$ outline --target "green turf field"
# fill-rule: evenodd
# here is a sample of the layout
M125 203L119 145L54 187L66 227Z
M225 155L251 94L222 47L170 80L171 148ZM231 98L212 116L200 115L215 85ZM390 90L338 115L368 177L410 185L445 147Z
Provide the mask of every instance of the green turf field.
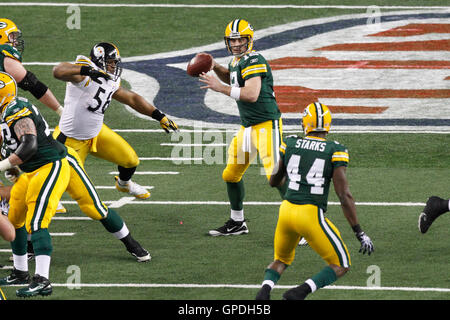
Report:
M70 219L84 216L67 195L62 198L69 213L57 215L50 227L50 233L74 233L74 236L54 236L50 277L55 289L50 297L35 299L83 300L253 300L263 277L265 268L273 259L273 238L280 200L277 190L271 189L257 164L252 165L244 177L246 193L245 213L250 231L247 236L209 238L207 230L221 226L229 217L226 187L220 176L225 166L226 147L219 147L214 150L223 155L221 163L207 164L202 161L189 161L179 164L163 160L142 160L138 171L177 172L163 175L135 175L133 179L141 185L152 186L152 197L147 201L132 200L117 208L134 237L151 253L152 261L140 265L126 251L122 243L106 232L99 222ZM417 229L417 218L430 194L449 198L450 183L449 133L344 133L332 132L329 137L347 146L350 152L348 175L352 192L358 204L358 212L361 225L374 242L375 252L370 256L358 254L359 244L343 215L334 192L330 190L330 204L327 216L339 229L351 255L352 267L349 273L334 284L309 296L311 300L450 300L449 263L450 259L449 238L450 214L440 217L425 236ZM78 53L87 55L94 42L111 41L119 45L123 58L186 49L222 41L224 25L245 11L245 17L258 29L301 20L365 12L362 8L265 9L156 7L137 8L81 7L81 29L68 30L66 6L0 6L1 16L11 18L23 32L26 43L23 62L47 62L72 61ZM141 158L168 158L174 156L174 147L160 144L180 142L176 135L163 133L158 123L133 116L119 102L113 102L106 113L105 123L120 133L135 149ZM308 247L299 247L293 264L283 275L272 295L278 301L287 287L299 284L322 269L324 262ZM90 156L85 168L97 186L112 187L117 166ZM52 65L27 65L54 93L62 103L66 85L52 77ZM117 205L117 201L127 196L113 189L99 188L99 194L108 205ZM302 4L327 5L371 5L368 0L342 1L301 1ZM146 1L134 0L133 3L211 4L224 3L242 4L236 1ZM11 265L8 242L0 241L0 265ZM38 106L52 128L58 123L57 115L38 102ZM378 5L423 6L423 1L377 1ZM203 156L212 150L201 146L176 155ZM380 288L370 288L374 268L378 271ZM15 287L3 287L8 300L16 300ZM272 0L263 4L299 4L293 0L280 1ZM426 1L427 6L445 6L447 1ZM226 142L226 131L217 134ZM256 0L246 0L247 4L261 4ZM6 276L10 270L0 270L0 276ZM183 126L181 131L190 131L193 127ZM30 262L30 270L34 272L34 262ZM80 270L78 279L72 271ZM103 0L98 3L116 3ZM71 288L68 283L79 287Z

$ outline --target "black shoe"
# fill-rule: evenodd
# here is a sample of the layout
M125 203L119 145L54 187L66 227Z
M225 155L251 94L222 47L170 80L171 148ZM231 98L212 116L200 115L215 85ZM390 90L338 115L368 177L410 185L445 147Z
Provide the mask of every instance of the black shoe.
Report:
M128 252L129 252L136 258L138 262L145 262L150 261L151 257L148 251L143 248L134 238L132 238L130 234L129 235L122 239L121 239L123 243L124 243L126 247Z
M246 224L245 221L236 221L230 218L225 224L225 225L216 229L212 230L209 231L209 235L214 236L222 236L235 235L246 234L249 232Z
M50 281L46 278L37 274L35 275L34 275L31 282L28 287L23 288L16 290L16 295L19 297L31 297L39 295L43 296L47 296L52 294L52 287Z
M306 291L303 285L302 285L294 288L290 289L283 294L283 300L304 300L309 293L309 292Z
M35 256L34 249L32 245L32 242L31 241L27 241L27 257L28 261L30 261L34 260Z
M30 282L30 276L28 272L29 271L21 271L14 268L11 272L11 274L10 275L0 279L0 286L4 286L20 284L29 284Z
M421 233L426 233L433 222L437 217L448 210L448 203L447 201L436 196L431 196L427 201L422 213L420 214L418 222L418 226Z
M270 296L271 288L269 285L266 284L262 286L262 287L257 294L255 300L270 300Z

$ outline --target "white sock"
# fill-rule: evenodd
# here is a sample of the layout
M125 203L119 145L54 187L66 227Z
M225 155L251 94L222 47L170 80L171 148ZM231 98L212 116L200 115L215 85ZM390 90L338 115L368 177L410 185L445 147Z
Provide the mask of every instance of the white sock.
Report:
M317 290L317 286L316 285L312 279L309 279L304 282L309 286L310 286L312 292L315 292Z
M13 260L14 268L20 271L28 271L28 256L27 254L23 255L17 255L13 254Z
M36 268L35 274L39 274L39 275L49 279L49 274L50 266L51 256L45 255L37 255L39 256L35 256Z
M128 185L128 184L130 180L127 181L121 180L119 177L118 180L117 180L119 184L120 185L124 186Z
M448 209L450 212L450 199L448 202Z
M244 221L244 211L242 210L235 210L231 209L231 219L233 219L235 221Z
M275 283L271 280L265 280L262 282L262 286L267 285L265 284L269 285L272 289L274 287Z
M112 234L116 237L116 238L120 240L121 239L125 237L129 234L129 231L125 223L124 223L122 228L118 231Z

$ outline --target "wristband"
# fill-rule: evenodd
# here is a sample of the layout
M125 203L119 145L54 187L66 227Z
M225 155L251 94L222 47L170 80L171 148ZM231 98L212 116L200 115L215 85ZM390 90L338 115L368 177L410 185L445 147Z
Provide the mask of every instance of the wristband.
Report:
M55 111L60 117L62 115L63 111L64 108L61 106L59 106Z
M8 157L7 159L5 159L1 161L0 162L0 171L5 171L13 167Z
M240 98L241 88L239 87L231 87L230 96L232 98L236 100L239 100Z
M164 117L165 115L164 114L159 111L161 110L154 108L156 109L152 112L151 117L156 120L159 121L161 121Z
M357 234L361 232L362 232L362 230L359 224L355 224L357 225L352 226L352 230Z
M80 75L88 76L90 71L93 68L89 66L81 66L80 71Z

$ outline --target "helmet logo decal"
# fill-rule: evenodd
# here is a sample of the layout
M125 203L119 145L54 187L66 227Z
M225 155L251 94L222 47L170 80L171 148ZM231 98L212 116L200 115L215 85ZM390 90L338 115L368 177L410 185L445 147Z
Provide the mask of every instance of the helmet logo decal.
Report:
M3 81L0 80L0 89L4 88L6 85Z
M97 47L95 47L94 50L94 55L97 57L102 57L105 53L105 51L103 47L99 46Z
M7 25L5 22L0 22L0 29L4 29Z

